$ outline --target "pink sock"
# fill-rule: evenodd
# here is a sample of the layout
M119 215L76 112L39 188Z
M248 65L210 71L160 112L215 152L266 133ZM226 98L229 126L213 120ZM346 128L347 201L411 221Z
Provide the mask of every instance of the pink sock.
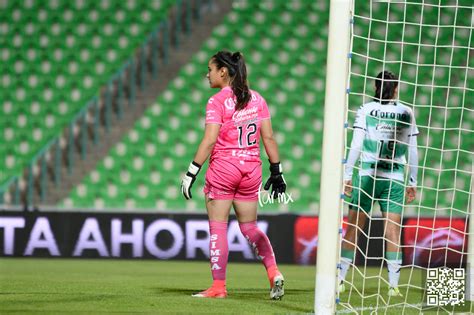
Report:
M276 263L272 247L268 238L258 227L256 221L252 221L254 222L242 223L239 224L241 232L245 236L256 253L262 261L265 267L268 271L271 266L276 266Z
M226 270L228 258L228 252L227 229L227 222L210 221L210 257L211 271L213 279L216 284L222 284L222 280L225 281L226 277Z

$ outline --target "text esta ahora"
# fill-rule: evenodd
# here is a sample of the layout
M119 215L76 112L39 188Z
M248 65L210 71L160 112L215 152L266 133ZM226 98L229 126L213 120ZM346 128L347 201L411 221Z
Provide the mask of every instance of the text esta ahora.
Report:
M19 254L14 251L19 249L15 244L15 235L25 228L25 217L3 217L0 221L0 233L3 232L3 250L0 254L5 256L12 255L32 256L37 249L46 250L51 256L76 257L82 256L86 250L96 251L100 257L122 257L122 245L131 245L133 257L145 257L145 251L151 255L161 259L169 259L177 256L185 250L184 254L185 258L196 258L198 250L209 258L209 224L207 220L187 220L182 228L177 222L170 219L159 219L146 224L143 219L131 219L131 230L127 233L123 232L122 225L122 219L115 218L106 223L110 224L110 229L103 229L104 222L94 217L85 218L78 235L67 236L75 243L71 253L60 253L61 246L47 217L40 217L36 218L28 235L26 244ZM247 241L240 231L237 220L231 220L228 225L229 252L240 252L245 259L254 259L254 254ZM167 236L173 240L166 246L160 247L157 243L162 232L166 232ZM257 223L261 230L267 232L268 222L261 221ZM110 237L104 238L106 232L110 233Z

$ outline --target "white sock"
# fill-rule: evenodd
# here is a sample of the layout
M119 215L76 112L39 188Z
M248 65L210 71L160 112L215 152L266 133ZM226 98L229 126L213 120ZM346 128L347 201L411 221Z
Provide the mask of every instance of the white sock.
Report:
M401 258L400 260L387 260L388 274L389 281L390 287L398 287L399 280L400 276L400 270L402 262Z
M340 262L341 268L339 274L339 282L343 281L344 280L349 269L351 264L352 264L352 259L347 258L345 257L341 257L341 261Z

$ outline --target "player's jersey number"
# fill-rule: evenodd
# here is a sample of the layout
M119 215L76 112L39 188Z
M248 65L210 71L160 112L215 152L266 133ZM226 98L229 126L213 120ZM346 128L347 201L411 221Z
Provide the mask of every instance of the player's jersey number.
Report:
M395 157L396 151L395 145L395 141L391 140L380 140L380 147L379 154L379 158L388 159L392 159Z
M238 129L239 134L238 139L240 149L241 148L248 147L253 145L257 142L256 137L252 137L257 131L257 126L254 122L244 126L239 126Z

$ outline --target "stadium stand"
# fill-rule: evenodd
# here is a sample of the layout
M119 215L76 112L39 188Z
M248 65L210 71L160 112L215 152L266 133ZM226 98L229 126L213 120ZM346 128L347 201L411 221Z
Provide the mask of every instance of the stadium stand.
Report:
M282 2L257 2L236 2L234 9L216 29L190 63L184 65L179 75L150 107L128 135L122 139L100 164L70 195L63 203L69 207L101 207L110 208L130 206L145 209L188 210L204 209L202 190L204 176L199 176L191 202L186 202L181 198L179 188L180 176L192 157L202 134L205 104L212 93L205 78L208 58L221 49L242 50L245 54L249 69L251 86L263 94L270 105L288 181L294 202L287 205L277 204L263 206L262 211L316 211L318 201L316 189L318 185L320 168L318 148L321 144L323 85L324 76L321 66L325 64L325 48L323 39L327 37L327 28L316 28L317 23L327 20L326 3L320 4L296 1L289 4ZM257 34L264 32L270 37L260 44ZM268 175L266 161L263 162L264 177ZM316 42L308 39L315 37L322 39Z
M317 210L319 198L320 156L323 104L327 31L326 23L328 18L326 2L293 1L289 2L269 1L262 2L238 1L224 23L218 26L189 64L185 65L179 75L136 124L128 136L121 140L97 168L73 191L63 204L69 207L128 207L145 209L194 210L204 209L202 190L205 176L198 176L193 201L187 203L179 194L179 175L185 170L202 135L204 106L207 100L212 94L205 79L207 59L218 50L224 49L244 51L249 68L251 85L267 98L273 117L277 139L280 144L285 173L294 202L287 204L265 204L260 211L276 211L311 212ZM416 112L421 133L421 160L433 153L438 161L442 150L450 149L448 144L441 145L440 138L424 133L432 124L443 124L442 115L436 116L429 108L417 107L422 109ZM455 198L452 190L439 195L424 191L419 210L428 213L438 207L463 205L468 195L461 192L468 191L469 181L465 174L451 172L456 177L459 190ZM408 104L447 104L446 93L436 90L433 96L413 89L411 84L402 84L401 101ZM353 46L353 67L358 73L382 67L379 62L367 62L356 54L367 51L367 47L356 40ZM351 107L355 109L362 103L361 96L371 97L373 88L362 80L354 80L350 95ZM435 188L441 174L433 170L426 170L420 174L425 186ZM402 82L414 82L425 74L403 70ZM373 58L382 57L384 47L375 45L368 50ZM363 21L355 27L359 34L369 31ZM441 155L446 160L443 165L454 162L453 153ZM472 146L472 138L463 140L461 148L467 149ZM462 159L462 150L454 153L460 155L460 162L467 168L470 162ZM404 55L412 58L418 54L408 48ZM458 113L451 116L448 122L459 122ZM394 33L389 35L396 39L398 29L393 27ZM450 103L453 108L460 105L460 96L457 103ZM414 30L412 36L415 41L419 34ZM391 58L399 58L396 52L391 52ZM264 160L264 180L267 175L266 164ZM430 150L425 144L432 141ZM428 121L428 116L433 116L434 121ZM429 97L433 97L433 101L427 102Z
M209 4L208 0L139 0L117 1L102 0L94 2L78 0L74 1L53 0L41 2L27 1L2 1L0 13L0 55L2 74L0 85L4 93L0 94L2 136L3 142L0 152L0 203L31 205L37 192L43 201L47 179L51 176L58 186L61 179L61 167L66 164L69 171L74 167L73 158L75 150L81 151L81 158L85 158L89 133L93 133L94 142L97 142L98 126L104 124L109 130L112 112L120 116L125 102L133 106L136 86L143 87L149 70L156 79L158 63L167 61L169 45L179 46L180 32L189 32L191 19L199 19L202 7Z
M60 132L109 79L134 52L135 48L143 41L172 5L173 1L104 1L95 2L87 1L45 1L44 5L34 1L6 1L0 11L2 47L1 53L2 67L2 79L0 83L3 90L2 98L3 156L0 177L0 183L4 183L10 177L19 173L39 150L54 136Z
M186 202L179 194L180 175L186 168L202 135L205 103L214 91L209 89L205 76L208 58L217 51L223 49L243 51L249 68L249 84L266 98L271 111L287 180L294 202L287 204L266 204L260 211L314 212L319 208L320 151L322 138L328 9L327 1L296 1L235 1L232 11L203 44L201 49L149 108L131 130L61 203L64 208L126 208L154 210L201 210L205 207L201 191L204 181L205 166L194 187L194 200ZM148 12L157 12L171 6L175 1L147 1L130 9L130 2L115 2L101 1L95 7L87 1L87 11L73 8L74 4L62 4L64 8L46 14L36 8L12 7L14 14L2 17L12 22L0 24L0 33L10 36L9 45L28 42L30 33L40 34L39 26L20 23L30 11L35 13L40 25L47 18L53 26L48 31L50 42L56 43L66 29L75 29L75 35L62 38L61 45L52 45L45 55L52 58L49 62L35 63L37 56L32 50L33 44L14 46L2 50L2 61L15 60L14 66L4 73L1 84L12 92L3 101L4 138L8 144L0 153L8 170L0 175L2 183L25 167L32 156L55 133L66 125L88 97L92 97L121 64L144 39L151 26L146 17ZM462 99L472 97L457 90L425 90L408 83L432 76L421 67L402 70L401 102L414 105L420 132L420 162L424 159L444 168L459 162L458 168L469 169L468 154L462 153L473 148L472 134L464 130L472 130L472 119L463 119L463 129L459 131ZM419 173L424 186L438 188L436 194L425 191L421 196L420 209L463 205L466 201L469 182L466 173L451 171L440 172L434 167ZM376 59L384 55L385 46L374 44L367 48L367 41L359 40L356 35L352 50L352 66L353 78L349 96L351 109L355 109L373 94L371 82L354 79L354 74L367 74L383 65ZM435 52L418 52L408 44L403 54L404 62L420 56L432 64ZM440 181L441 176L455 177L457 190L439 190L445 181ZM354 33L368 37L368 25L361 20L354 24ZM463 80L448 71L439 71L435 80ZM109 55L111 65L94 61L98 49ZM29 101L37 95L49 101L55 107L48 108ZM28 109L38 117L34 124L25 128L32 119L17 108ZM102 20L107 4L116 6L114 15ZM383 33L383 25L372 25L371 38ZM391 51L386 54L393 60L400 60L401 51ZM414 42L418 42L420 29L408 32ZM443 131L431 127L451 125L458 130ZM445 110L449 103L449 121L436 113ZM396 39L401 30L391 27L390 38ZM108 44L106 39L120 35L118 43ZM437 58L446 60L451 53L447 51ZM439 38L446 41L451 35L447 32ZM462 52L453 54L454 60L461 59ZM362 55L368 52L372 58L368 62ZM95 30L83 21L96 25L102 23ZM122 28L112 22L121 18ZM456 36L466 37L470 35L459 31ZM9 74L14 70L24 75L16 76ZM264 181L268 172L264 159ZM58 76L41 75L43 70ZM86 41L89 53L80 45ZM26 82L35 88L22 86ZM125 19L119 12L127 12ZM36 146L31 139L41 142ZM12 105L18 101L22 107ZM355 118L349 114L350 123ZM400 68L399 62L393 71Z

